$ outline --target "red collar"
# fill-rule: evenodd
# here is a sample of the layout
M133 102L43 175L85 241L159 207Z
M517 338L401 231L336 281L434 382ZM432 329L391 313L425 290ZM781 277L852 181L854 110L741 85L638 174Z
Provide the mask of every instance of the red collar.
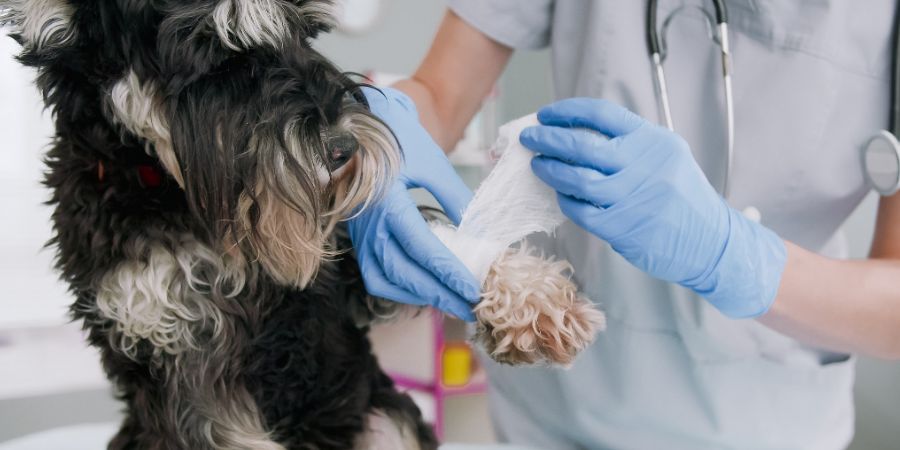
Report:
M142 164L136 166L141 186L145 188L158 188L163 183L163 176L160 170L155 166L147 164ZM98 161L97 166L97 175L98 181L103 182L106 176L107 170L102 161Z

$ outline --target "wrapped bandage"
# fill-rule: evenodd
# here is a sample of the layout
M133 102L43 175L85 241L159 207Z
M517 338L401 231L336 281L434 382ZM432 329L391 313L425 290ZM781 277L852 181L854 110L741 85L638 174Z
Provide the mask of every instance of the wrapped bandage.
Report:
M537 178L531 171L530 162L534 154L520 145L518 136L525 127L538 124L535 114L511 122L500 128L500 135L491 152L500 156L495 168L481 185L464 213L458 228L440 224L433 225L434 232L449 249L471 270L482 286L482 299L474 310L478 323L474 340L485 348L494 360L510 364L546 363L566 365L572 362L579 351L591 343L597 331L604 327L605 319L602 313L578 293L577 287L571 279L572 267L568 262L555 260L532 252L522 240L532 233L551 233L566 219L559 209L555 191Z

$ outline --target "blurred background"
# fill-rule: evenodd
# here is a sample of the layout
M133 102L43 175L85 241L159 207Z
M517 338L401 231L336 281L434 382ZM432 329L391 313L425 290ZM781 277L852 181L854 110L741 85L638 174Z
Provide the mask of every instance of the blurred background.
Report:
M0 40L0 134L3 144L0 153L0 307L0 442L43 430L80 424L117 422L120 412L99 366L97 353L85 347L79 325L69 323L65 311L71 299L51 268L53 252L42 248L50 235L49 209L41 205L49 195L40 185L42 168L41 157L52 128L32 84L33 74L12 60L18 46L4 34ZM479 373L466 349L456 344L465 337L460 323L433 319L427 314L407 324L375 330L374 337L383 364L405 384L420 389L414 396L430 418L438 417L437 408L442 410L446 441L485 443L493 440ZM384 80L412 73L427 50L445 8L439 0L351 0L343 31L322 37L316 47L345 70L369 74ZM483 174L478 165L497 125L533 111L552 99L548 52L517 52L484 110L474 122L455 159L462 174L474 187ZM859 358L857 378L857 436L852 450L887 450L900 448L900 365ZM854 257L864 257L869 249L877 199L870 196L845 225Z

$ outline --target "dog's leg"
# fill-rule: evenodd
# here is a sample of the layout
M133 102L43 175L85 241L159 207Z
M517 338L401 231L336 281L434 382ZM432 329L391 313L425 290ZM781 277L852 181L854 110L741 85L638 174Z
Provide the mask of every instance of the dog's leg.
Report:
M224 363L220 368L209 367L188 367L185 373L175 376L181 378L181 387L185 400L175 400L180 417L180 432L185 440L190 442L189 448L267 450L286 450L283 446L273 441L269 432L265 427L262 415L255 401L247 391L241 380L230 380L218 378L217 373L219 369L229 372L227 366L231 363ZM174 389L170 389L170 395L183 395ZM198 365L204 366L206 362Z
M375 410L366 419L366 433L360 436L354 450L421 450L422 448L418 441L416 434L409 424L400 419L392 417L387 412Z
M373 409L367 418L367 424L366 432L358 438L354 450L385 450L390 449L413 450L437 450L438 442L430 425L424 422L420 411L411 398L406 394L397 391L392 380L385 373L381 373L373 381L373 393L371 403Z
M241 292L247 275L241 262L228 260L189 236L183 236L171 243L135 241L128 258L102 278L96 290L95 316L109 323L108 342L111 350L145 366L153 376L148 376L137 386L129 386L131 407L142 409L132 413L123 430L141 428L148 434L141 439L143 448L165 448L161 442L176 436L182 448L203 449L246 449L283 450L282 446L272 441L256 403L242 383L242 356L250 340L248 329L259 315L258 304L244 305L236 298Z

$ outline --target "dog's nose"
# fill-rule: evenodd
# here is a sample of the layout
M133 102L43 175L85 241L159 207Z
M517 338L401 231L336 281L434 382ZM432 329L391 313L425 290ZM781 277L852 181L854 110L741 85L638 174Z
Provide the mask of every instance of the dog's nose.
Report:
M326 143L328 161L329 169L334 171L344 166L352 158L359 148L359 142L350 132L341 132L329 138Z

